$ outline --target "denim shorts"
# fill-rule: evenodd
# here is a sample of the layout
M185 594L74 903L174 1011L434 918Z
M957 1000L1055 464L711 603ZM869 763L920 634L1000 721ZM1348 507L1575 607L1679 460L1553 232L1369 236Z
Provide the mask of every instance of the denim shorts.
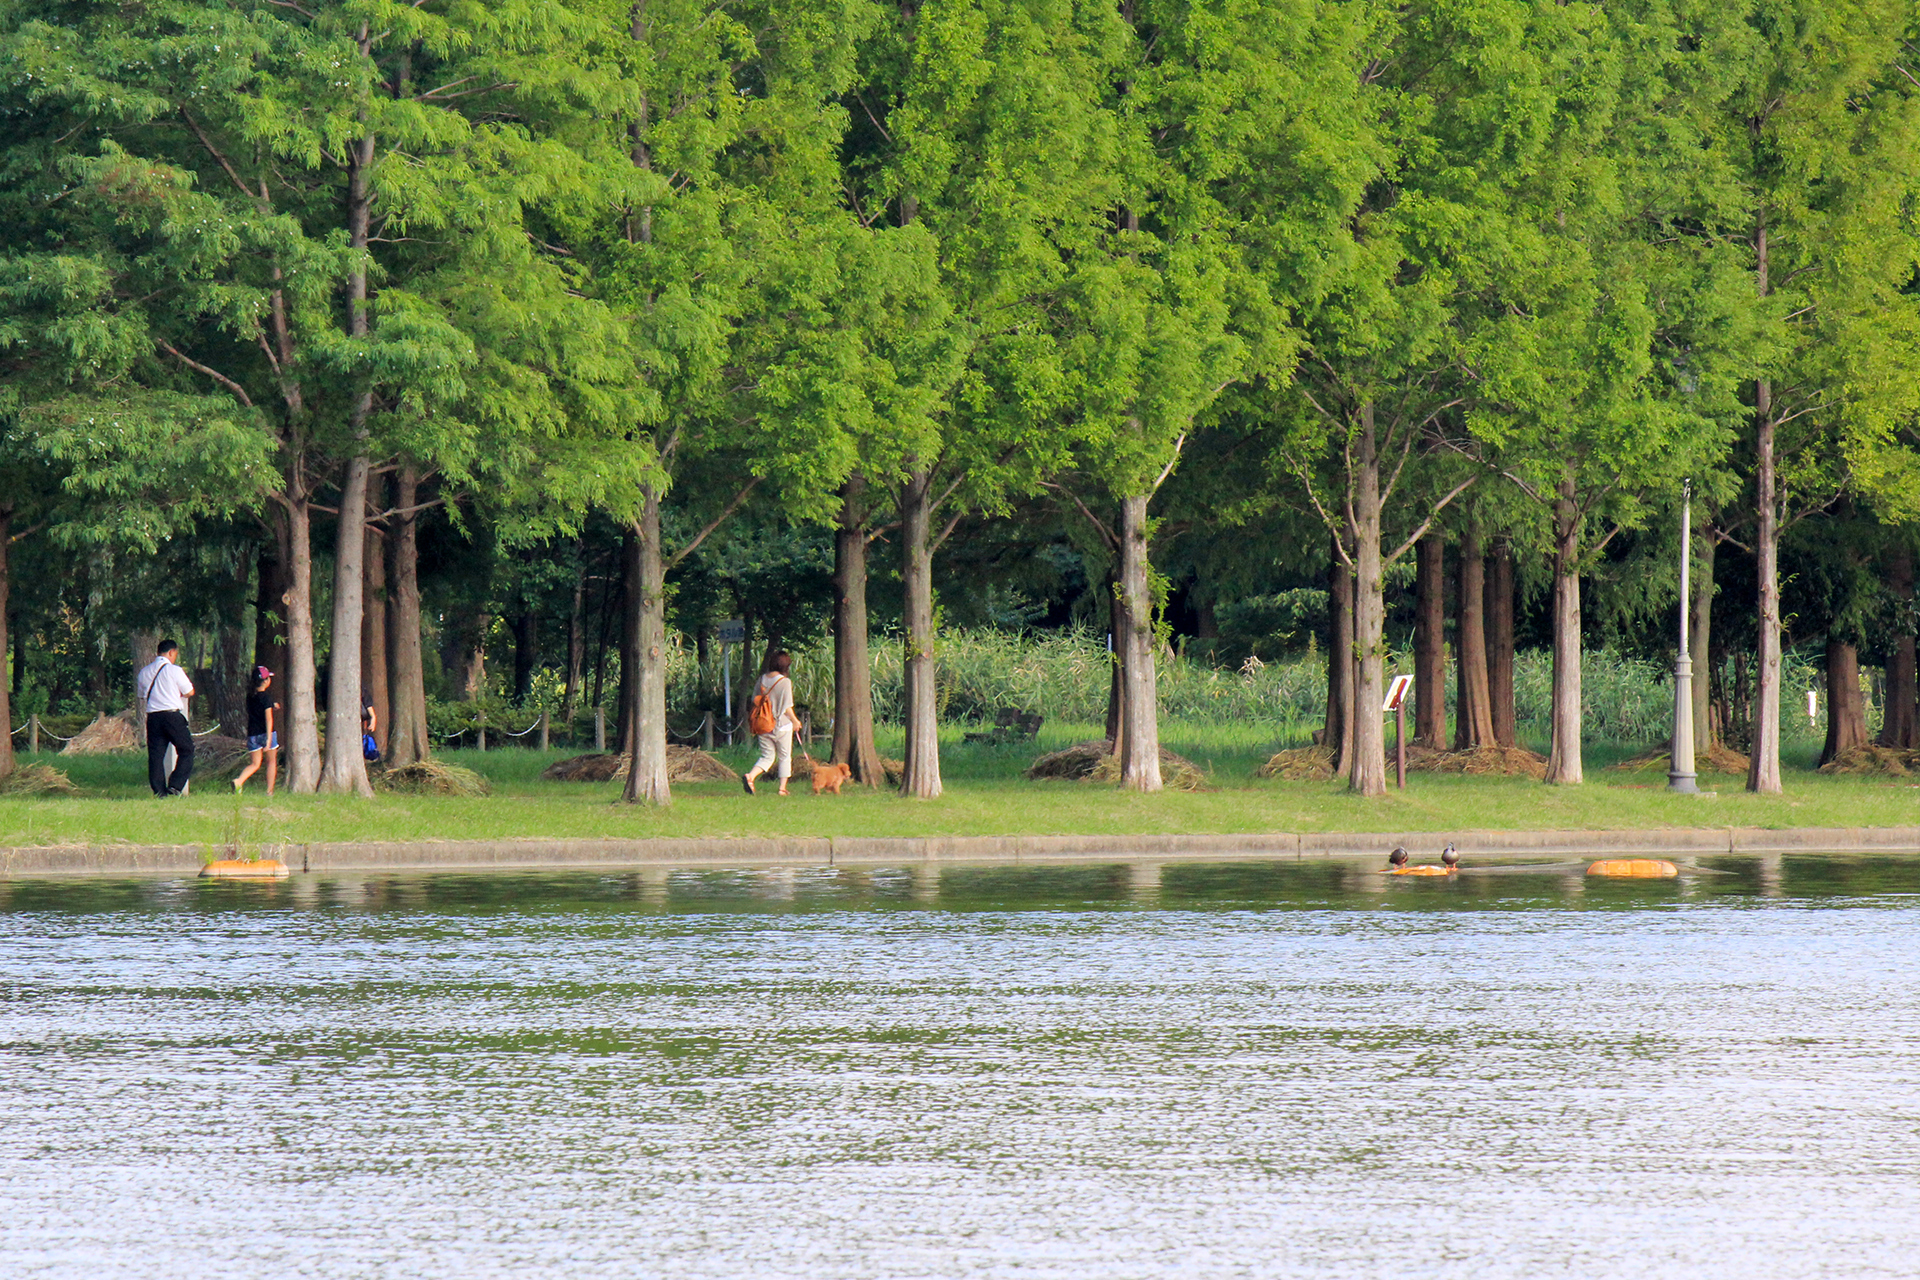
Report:
M261 734L249 735L247 739L248 750L253 751L275 749L279 747L277 731L271 734Z

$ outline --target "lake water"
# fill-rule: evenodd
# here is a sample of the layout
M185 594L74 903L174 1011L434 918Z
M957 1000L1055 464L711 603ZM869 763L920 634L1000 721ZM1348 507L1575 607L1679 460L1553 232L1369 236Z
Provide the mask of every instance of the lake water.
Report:
M0 881L0 1275L78 1277L667 1277L1904 1276L1920 1271L1920 861L1725 858L1669 882L1587 882L1571 867L1471 869L1454 881L1407 881L1330 863L508 875L301 877L276 882Z

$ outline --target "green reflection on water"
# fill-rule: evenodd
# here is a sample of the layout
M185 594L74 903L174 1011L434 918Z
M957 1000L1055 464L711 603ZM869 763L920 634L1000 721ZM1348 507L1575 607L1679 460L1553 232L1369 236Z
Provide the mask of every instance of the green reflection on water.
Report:
M1787 900L1821 906L1920 893L1920 857L1884 855L1739 855L1685 861L1678 879L1618 880L1585 876L1586 861L1470 863L1453 877L1389 877L1373 864L1323 859L1213 862L1090 861L1052 864L525 871L311 875L270 882L142 879L43 878L0 881L0 912L120 913L325 911L590 916L594 915L929 910L968 912L1153 910L1640 910L1688 903Z

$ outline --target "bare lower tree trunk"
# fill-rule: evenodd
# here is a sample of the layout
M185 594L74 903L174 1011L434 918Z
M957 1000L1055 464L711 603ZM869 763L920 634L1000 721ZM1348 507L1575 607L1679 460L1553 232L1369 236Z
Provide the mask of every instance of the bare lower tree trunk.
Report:
M1105 738L1117 754L1124 737L1125 687L1121 669L1127 623L1126 614L1122 605L1117 575L1118 565L1116 555L1113 574L1104 579L1109 617L1108 649L1109 693L1105 722Z
M316 704L316 666L312 598L311 508L303 487L295 483L287 494L287 605L286 618L288 649L283 711L287 725L287 787L296 793L313 793L320 781L319 729Z
M1771 420L1769 386L1762 381L1757 476L1758 499L1754 550L1756 555L1758 647L1751 718L1750 770L1746 789L1760 794L1779 794L1783 791L1779 756L1781 733L1780 682L1782 665L1779 588L1777 566L1778 532L1773 424Z
M1478 524L1469 523L1462 537L1458 594L1457 692L1459 712L1455 746L1463 750L1475 750L1497 744L1493 724L1491 688L1486 639L1486 566Z
M1510 748L1517 746L1517 723L1514 674L1515 648L1515 595L1514 568L1510 544L1502 538L1487 563L1485 617L1490 714L1495 744Z
M10 652L9 616L10 584L10 549L14 508L11 504L0 505L0 656ZM12 714L11 679L0 680L0 727L10 731L0 736L0 779L10 776L16 767L15 751L11 734Z
M905 601L905 708L906 730L904 795L922 798L937 798L942 792L938 738L936 668L930 533L932 472L923 469L912 472L901 490L902 573Z
M1570 473L1561 478L1553 506L1554 547L1552 736L1546 782L1557 784L1580 784L1583 780L1581 659L1581 611L1579 565L1582 519L1575 497L1575 480Z
M391 737L392 708L390 692L390 666L387 649L388 613L386 561L381 531L369 524L367 531L364 561L365 577L362 632L362 663L367 693L375 713L374 733L377 746L384 760ZM376 511L383 505L376 491L381 485L370 484L369 508Z
M1416 548L1415 661L1415 742L1436 750L1447 748L1445 692L1445 536L1436 531L1421 539Z
M418 523L419 479L417 469L403 465L396 478L389 581L391 603L387 613L388 628L389 694L392 721L387 742L387 762L394 767L426 759L431 755L426 716L421 606L418 576Z
M530 605L514 616L512 626L514 641L514 705L524 706L531 700L533 680L540 664L539 627L538 619Z
M265 667L276 675L272 691L284 704L287 675L286 611L287 595L285 546L287 534L284 518L277 511L273 520L276 544L273 550L264 549L259 553L256 574L254 665ZM278 724L285 720L283 704L282 714L276 718ZM248 678L246 688L250 693L254 682Z
M1381 546L1382 506L1374 406L1370 401L1362 406L1351 477L1350 529L1355 563L1354 636L1357 664L1353 704L1353 751L1348 776L1350 790L1368 798L1386 795L1383 718L1380 709L1384 694L1384 584Z
M650 485L645 488L642 512L634 530L637 553L630 564L638 569L637 579L629 581L629 595L636 602L635 671L629 686L632 702L629 712L633 757L624 794L626 802L663 806L671 803L667 756L664 556L661 545L659 491Z
M1353 573L1340 557L1341 542L1334 540L1329 575L1329 635L1327 716L1321 743L1333 751L1335 771L1344 772L1349 765L1352 754L1354 684L1356 672L1353 637Z
M1920 693L1920 672L1916 671L1914 596L1915 567L1912 548L1903 535L1896 535L1897 540L1887 559L1886 580L1895 605L1896 618L1885 667L1885 695L1881 744L1907 750L1920 746L1920 722L1916 716Z
M576 556L580 563L573 589L569 615L567 672L564 696L564 723L570 736L583 683L586 643L586 622L585 603L586 563L582 541L576 541ZM705 665L703 652L702 672Z
M1699 540L1693 574L1689 645L1693 674L1691 689L1696 757L1720 741L1719 727L1711 714L1712 687L1711 640L1712 608L1717 541L1710 530Z
M1756 560L1758 645L1755 695L1751 716L1750 768L1747 789L1758 794L1779 794L1783 790L1779 758L1781 731L1780 685L1782 660L1779 587L1777 566L1779 519L1771 381L1763 378L1755 382L1756 466L1756 522L1754 546ZM1763 299L1770 294L1767 230L1764 213L1756 221L1755 235L1757 292Z
M362 607L365 578L366 512L369 459L362 454L347 462L337 523L325 758L319 789L324 792L372 796L372 790L362 749Z
M373 392L363 389L351 409L350 433L354 451L346 465L337 516L325 763L318 785L320 791L372 796L362 746L363 681L361 639L365 574L366 508L370 463L366 452ZM364 252L369 242L372 195L369 176L375 145L374 135L367 133L349 145L346 215L349 248ZM364 259L356 259L348 272L348 333L362 340L369 334L368 283ZM362 59L370 57L370 28L363 21L358 36Z
M884 780L884 769L875 745L867 599L867 522L863 496L866 482L855 476L841 488L841 508L835 531L834 691L832 760L849 766L853 782L878 787Z
M1868 740L1864 700L1860 686L1860 670L1856 646L1829 633L1826 646L1827 734L1820 761L1825 764L1848 752L1865 746Z
M1148 551L1147 495L1123 497L1120 506L1121 601L1126 618L1126 643L1121 655L1124 697L1119 761L1122 787L1135 791L1158 791L1164 787L1160 771L1157 717L1157 674L1153 639L1152 600Z

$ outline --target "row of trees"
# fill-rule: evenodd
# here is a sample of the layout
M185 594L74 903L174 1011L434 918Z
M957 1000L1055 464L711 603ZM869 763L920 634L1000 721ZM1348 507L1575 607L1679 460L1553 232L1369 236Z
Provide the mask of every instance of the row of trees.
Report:
M1541 544L1552 565L1555 696L1550 781L1580 781L1580 580L1619 535L1646 527L1690 477L1709 517L1700 548L1749 547L1757 570L1751 788L1778 791L1781 531L1847 500L1895 524L1920 516L1913 433L1920 85L1906 60L1920 14L1911 0L1640 0L1598 8L1529 0L1388 3L768 0L243 0L98 6L0 0L0 201L11 233L0 263L0 358L6 394L0 549L29 537L129 554L257 521L259 601L283 622L291 786L367 793L357 741L358 690L387 683L394 759L426 751L418 538L422 519L448 520L532 557L565 555L595 519L621 529L624 732L634 756L628 799L667 803L665 644L677 574L744 515L834 531L835 753L866 783L880 779L867 678L867 557L882 540L897 552L907 661L905 792L938 796L935 557L994 518L1067 512L1110 571L1116 748L1126 786L1157 789L1155 552L1178 527L1254 528L1286 511L1318 524L1276 552L1328 567L1337 616L1329 729L1356 792L1382 793L1386 578L1410 554L1433 589L1443 533L1461 541L1463 594ZM1461 688L1469 741L1496 739L1497 673L1463 613ZM331 532L330 590L315 592L315 537Z

